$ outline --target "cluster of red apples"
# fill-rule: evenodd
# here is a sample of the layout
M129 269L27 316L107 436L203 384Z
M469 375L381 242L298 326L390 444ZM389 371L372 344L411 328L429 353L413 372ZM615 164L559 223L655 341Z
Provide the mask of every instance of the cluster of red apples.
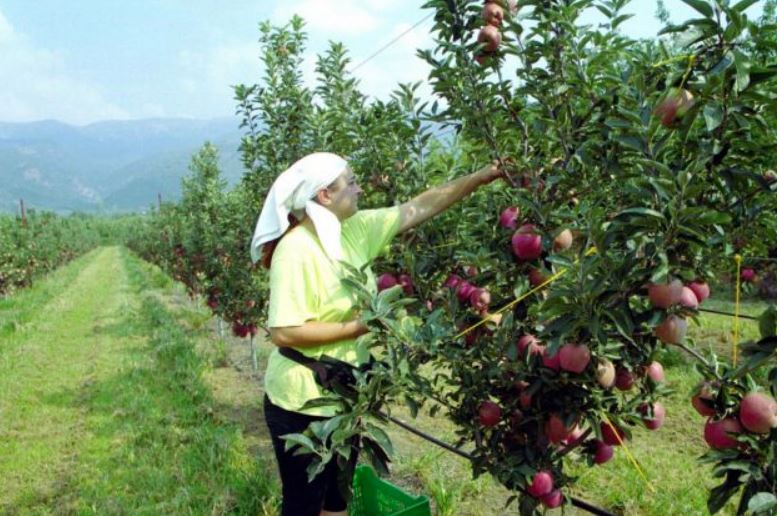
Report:
M482 17L485 23L478 34L477 41L484 45L482 51L475 56L475 60L480 64L482 64L497 51L502 41L502 35L500 31L501 26L504 19L505 12L504 7L506 6L511 14L518 12L517 0L486 0L485 4L482 11Z

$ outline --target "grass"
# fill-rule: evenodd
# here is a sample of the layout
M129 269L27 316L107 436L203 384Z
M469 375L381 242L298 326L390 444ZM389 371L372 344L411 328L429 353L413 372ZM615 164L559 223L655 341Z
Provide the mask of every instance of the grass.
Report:
M46 281L24 290L18 291L12 296L6 297L0 297L0 356L7 352L13 340L13 335L22 333L35 317L40 317L48 311L43 308L49 305L54 306L62 293L94 258L98 251L91 251L46 276Z
M0 301L0 392L7 393L0 400L0 513L19 514L277 514L279 485L261 407L261 373L271 346L259 344L259 372L252 371L248 344L230 337L218 338L215 323L204 306L187 298L182 289L159 271L116 248L103 248L75 261L13 297ZM696 461L706 448L701 437L703 421L688 403L688 394L699 378L679 351L665 355L667 384L674 391L666 400L667 422L657 433L637 428L628 447L648 478L644 480L620 449L611 463L591 468L571 460L568 470L580 478L572 494L618 514L705 514L707 490L716 483L709 469ZM388 427L396 450L390 481L410 492L430 496L436 515L518 514L516 506L504 507L510 493L486 474L474 480L467 462L396 427ZM704 313L690 329L689 337L699 349L729 356L732 318ZM414 421L401 406L393 414L449 443L455 441L454 426L445 419L422 414ZM740 341L757 337L757 323L742 320ZM708 300L704 307L733 312L732 302L720 298ZM767 305L747 300L741 312L758 316ZM722 513L733 514L734 500Z
M0 479L0 513L18 514L227 514L275 514L277 488L265 457L254 456L240 426L222 418L205 378L209 363L198 353L189 329L178 322L178 316L164 302L166 293L157 289L170 284L168 279L116 248L104 248L32 288L59 293L51 301L33 291L5 301L2 314L35 314L11 338L0 365L0 391L7 393L0 401Z

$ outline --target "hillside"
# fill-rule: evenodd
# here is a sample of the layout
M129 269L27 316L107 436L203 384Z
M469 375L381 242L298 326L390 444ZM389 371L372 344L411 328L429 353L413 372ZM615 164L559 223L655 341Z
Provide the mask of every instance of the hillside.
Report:
M187 172L191 156L206 140L214 143L221 151L221 170L230 184L235 184L244 171L237 150L241 136L237 120L227 118L210 120L162 119L99 122L85 126L74 126L51 120L27 123L0 123L0 211L15 211L21 197L29 207L65 213L75 211L101 212L134 211L145 209L160 194L167 200L180 196L180 180Z

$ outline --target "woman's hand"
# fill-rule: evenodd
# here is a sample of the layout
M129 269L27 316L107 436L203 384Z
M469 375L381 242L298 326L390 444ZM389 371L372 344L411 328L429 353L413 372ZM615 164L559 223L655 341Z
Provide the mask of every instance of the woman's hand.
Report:
M356 322L357 326L356 332L357 336L361 336L370 332L369 327L363 322L359 319L358 319L354 322Z
M482 185L487 184L499 178L505 177L504 170L499 167L499 161L495 160L493 162L474 173L478 176Z

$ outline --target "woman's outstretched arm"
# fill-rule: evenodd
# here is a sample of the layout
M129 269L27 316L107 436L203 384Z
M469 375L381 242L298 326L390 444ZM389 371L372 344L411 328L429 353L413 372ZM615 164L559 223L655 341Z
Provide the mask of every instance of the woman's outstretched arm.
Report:
M495 162L475 172L441 185L433 187L410 200L400 206L400 233L412 228L418 225L440 213L481 186L503 176L503 172L498 167Z

